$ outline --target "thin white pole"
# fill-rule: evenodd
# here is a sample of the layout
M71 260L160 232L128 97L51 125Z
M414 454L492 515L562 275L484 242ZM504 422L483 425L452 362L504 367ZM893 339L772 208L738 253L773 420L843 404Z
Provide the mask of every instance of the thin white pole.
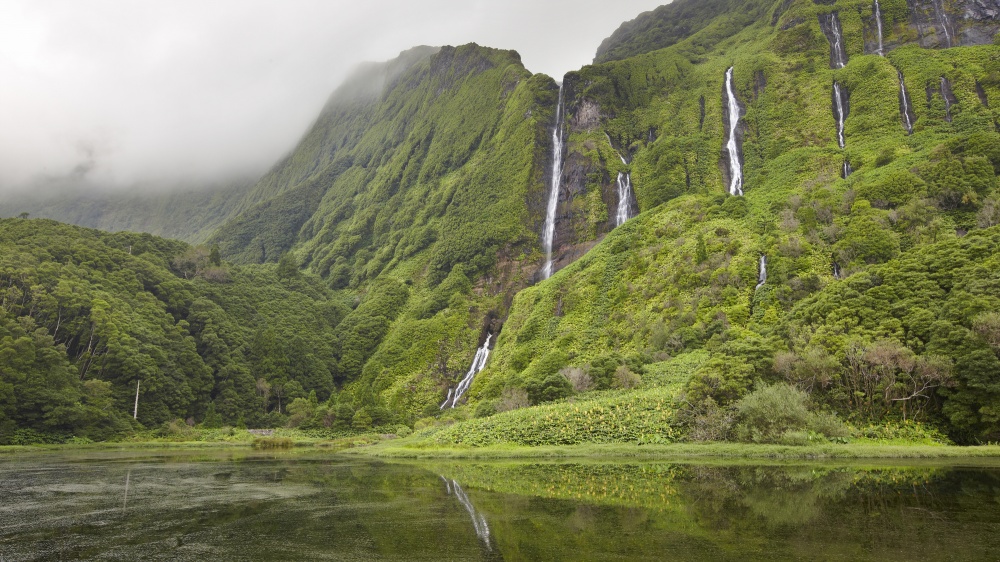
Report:
M137 419L137 414L139 395L139 388L140 382L141 381L137 380L137 387L135 401L133 417L135 419Z

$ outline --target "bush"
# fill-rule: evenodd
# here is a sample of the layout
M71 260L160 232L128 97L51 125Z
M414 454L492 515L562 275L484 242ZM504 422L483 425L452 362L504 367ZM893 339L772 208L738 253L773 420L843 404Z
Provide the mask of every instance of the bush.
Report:
M811 430L828 438L848 436L848 429L832 414L811 412L808 405L808 394L788 384L779 383L773 385L760 387L739 400L735 405L737 414L736 435L740 440L761 443L776 443L795 439L795 433Z
M547 376L540 381L531 381L526 386L526 390L532 403L536 404L553 401L569 396L574 392L570 381L557 372Z
M495 408L496 413L510 411L530 406L531 404L528 394L524 389L512 387L508 387L503 390Z
M623 365L616 368L613 387L627 390L637 388L641 383L641 377L637 374L631 371L627 366Z
M590 389L593 382L589 374L580 367L566 367L560 371L560 374L564 376L571 384L575 392L579 393L584 392Z

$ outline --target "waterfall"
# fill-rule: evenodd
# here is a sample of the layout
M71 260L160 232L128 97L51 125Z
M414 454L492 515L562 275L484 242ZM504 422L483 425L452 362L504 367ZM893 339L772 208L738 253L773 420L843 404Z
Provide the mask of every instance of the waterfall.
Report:
M728 109L728 138L726 145L729 161L730 177L729 194L743 196L743 177L738 145L736 139L738 124L740 117L740 108L732 85L734 68L730 66L725 75L725 87Z
M948 80L943 75L940 79L940 91L945 104L946 114L944 119L948 122L952 122L952 117L951 110L952 106L957 100L955 99Z
M831 26L835 39L835 43L833 46L837 59L837 63L839 68L846 66L846 54L841 33L841 28L838 15L834 12L831 16Z
M843 68L846 64L848 59L845 47L843 41L841 26L837 12L833 12L829 14L819 16L821 26L831 46L831 68Z
M835 260L832 264L833 274L834 278L837 279L842 279L842 273L841 269L839 265Z
M483 514L477 511L464 491L457 481L447 479L443 476L440 478L445 482L448 495L454 495L469 514L473 524L477 537L484 542L487 548L492 550L490 542L490 530Z
M552 168L550 182L550 193L547 208L543 236L543 245L546 256L546 260L543 270L543 279L547 279L553 274L552 253L555 231L555 223L562 169L563 137L562 139L563 109L563 87L560 83L555 123L552 134L553 151L552 160Z
M878 0L874 0L874 13L877 25L878 37L878 47L877 54L884 57L883 34L882 18L881 15L879 2Z
M913 133L913 129L912 108L910 102L909 96L907 92L904 79L901 71L897 71L900 85L900 99L901 111L904 125L909 136Z
M616 216L616 226L620 226L632 217L630 201L632 194L632 189L630 180L630 176L628 172L623 173L619 172L617 175L617 189L619 199Z
M476 374L483 370L490 353L489 344L493 334L488 334L487 338L483 345L477 351L469 370L453 391L449 389L448 398L440 405L439 409L444 409L447 407L454 408L458 402L471 385Z
M837 121L838 145L842 150L845 146L844 125L849 109L847 100L845 96L845 91L840 87L839 83L835 81L833 85L834 87L834 101L835 117Z
M853 171L853 170L849 162L845 159L842 166L841 174L842 178L846 179Z
M952 47L952 39L948 27L950 22L941 0L936 0L934 3L935 10L937 13L938 18L938 23L941 27L944 33L946 41L946 47L948 48Z
M767 277L767 260L766 255L762 254L759 259L758 278L758 283L755 288L755 291L759 289L766 283Z

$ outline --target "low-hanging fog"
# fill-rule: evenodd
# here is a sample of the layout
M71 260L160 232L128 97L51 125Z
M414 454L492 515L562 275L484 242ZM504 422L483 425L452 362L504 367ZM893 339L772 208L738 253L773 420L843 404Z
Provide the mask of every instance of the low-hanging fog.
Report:
M48 183L127 188L207 184L233 177L259 175L295 144L337 84L360 62L386 60L415 45L456 45L469 42L518 50L527 69L557 77L590 62L598 45L624 21L665 2L661 0L621 0L614 2L587 0L523 0L211 1L23 1L0 2L0 192Z

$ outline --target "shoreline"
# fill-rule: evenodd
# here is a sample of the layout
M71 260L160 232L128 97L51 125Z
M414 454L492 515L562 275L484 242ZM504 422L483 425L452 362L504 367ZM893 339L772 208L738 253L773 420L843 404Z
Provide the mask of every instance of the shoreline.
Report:
M404 444L384 443L341 450L340 454L385 459L459 459L478 460L501 459L555 459L598 458L628 460L641 459L645 460L698 459L822 460L827 459L925 459L1000 458L1000 445L969 446L905 444L821 444L804 446L727 443L645 445L617 444L596 445L592 444L529 447L525 446L491 446L474 448L446 447L409 447Z
M404 439L391 439L372 444L347 444L343 442L309 440L295 441L292 446L278 449L257 449L251 441L173 441L100 442L81 444L19 445L0 446L0 458L25 453L107 451L170 451L223 449L291 453L320 453L381 460L515 460L519 459L552 460L596 459L629 461L634 460L785 460L904 459L1000 459L1000 445L961 446L949 445L858 443L848 444L780 445L723 442L709 443L680 443L653 445L621 444L588 444L549 446L516 446L502 445L478 447L430 446L406 443Z

